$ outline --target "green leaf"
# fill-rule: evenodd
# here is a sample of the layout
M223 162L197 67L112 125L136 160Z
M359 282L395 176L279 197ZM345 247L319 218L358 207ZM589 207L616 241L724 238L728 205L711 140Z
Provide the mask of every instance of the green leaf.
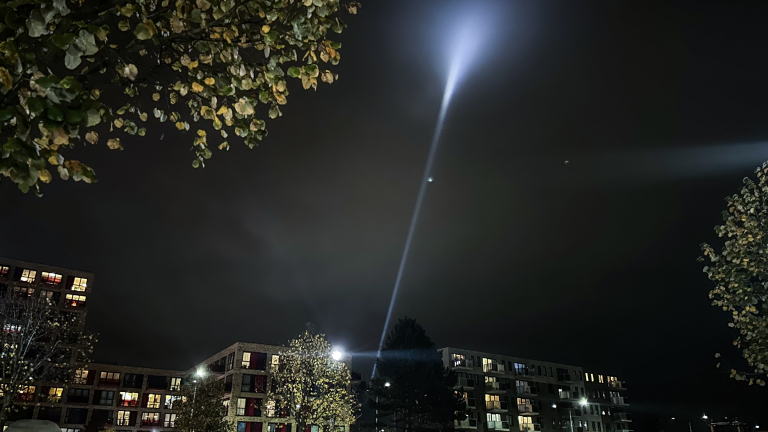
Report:
M46 21L39 10L34 10L31 14L26 23L28 30L29 36L34 37L38 37L44 34L46 30Z
M11 10L6 12L5 17L5 22L7 26L14 30L18 29L21 25L21 24L16 21L18 17L18 16L15 11Z
M35 80L35 83L45 89L49 88L53 85L58 84L60 80L57 76L53 75L47 75L49 76L42 77Z
M150 30L145 24L141 23L135 28L134 33L134 35L140 40L146 40L151 39L152 35Z
M45 108L45 103L42 97L36 96L37 97L32 97L27 100L27 105L30 111L36 115L40 114Z
M51 105L47 107L46 114L49 119L56 121L63 121L64 117L64 113L57 106Z
M81 52L77 50L75 46L72 44L66 52L65 59L65 66L71 70L76 68L82 63L81 56Z
M2 110L0 110L0 122L4 122L10 119L15 115L15 110L11 107L9 107Z
M82 121L83 117L83 112L78 110L67 110L66 113L66 121L69 123L74 124L78 124Z
M297 66L293 66L289 68L287 74L291 77L296 78L300 76L301 72L300 68L296 67Z
M63 50L66 50L71 43L75 40L75 35L70 33L66 33L64 34L57 34L53 35L50 39L52 43Z
M86 126L89 127L95 126L101 122L101 117L97 109L89 109L86 114Z

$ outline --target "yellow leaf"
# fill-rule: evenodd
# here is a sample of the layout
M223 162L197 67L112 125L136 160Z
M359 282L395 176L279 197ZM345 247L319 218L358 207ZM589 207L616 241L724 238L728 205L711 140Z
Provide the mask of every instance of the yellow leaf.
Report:
M143 121L147 121L148 116L149 115L145 112L139 115L140 120Z
M99 137L98 133L94 131L90 131L85 135L85 139L91 144L96 144L99 138Z
M204 90L204 87L200 84L196 82L193 82L192 86L192 90L196 92L200 92Z
M226 105L222 105L216 113L217 115L221 115L227 112L227 107Z
M261 29L262 32L266 34L267 32L268 34L271 29L272 28L268 25L263 25Z
M175 127L176 125L177 129L182 130L186 127L185 126L183 122L176 122Z
M12 79L12 77L7 69L3 67L0 67L0 81L5 89L11 89L13 84Z
M51 174L47 169L43 168L39 173L39 180L46 184L50 182L52 178Z
M160 94L157 92L156 92L152 94L152 97L153 101L158 101L160 98Z
M122 148L122 146L119 138L112 138L108 140L107 144L108 148L113 150Z
M54 165L54 166L59 165L58 159L57 158L55 154L54 156L50 156L48 159L49 164Z
M219 151L220 150L228 149L229 147L228 143L225 141L226 142L222 142L218 147Z
M196 59L195 61L190 61L187 66L190 68L188 69L193 69L197 67L198 67L199 63Z
M212 77L207 77L205 80L205 84L211 86L215 84L215 79Z

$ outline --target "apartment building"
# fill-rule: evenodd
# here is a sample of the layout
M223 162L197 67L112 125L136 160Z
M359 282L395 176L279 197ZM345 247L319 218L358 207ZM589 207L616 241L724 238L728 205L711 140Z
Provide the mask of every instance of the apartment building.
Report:
M457 430L541 432L557 431L578 432L608 432L631 431L631 418L627 412L628 400L625 394L626 388L616 377L584 371L581 367L453 348L440 349L445 366L454 371L458 378L455 389L463 392L469 411L468 419L455 424Z

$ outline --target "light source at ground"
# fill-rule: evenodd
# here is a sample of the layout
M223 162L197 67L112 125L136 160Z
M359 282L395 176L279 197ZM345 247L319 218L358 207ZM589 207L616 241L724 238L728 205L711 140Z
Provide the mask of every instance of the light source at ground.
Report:
M334 349L331 354L332 358L336 361L340 361L343 357L344 355L343 351L342 351L338 349Z

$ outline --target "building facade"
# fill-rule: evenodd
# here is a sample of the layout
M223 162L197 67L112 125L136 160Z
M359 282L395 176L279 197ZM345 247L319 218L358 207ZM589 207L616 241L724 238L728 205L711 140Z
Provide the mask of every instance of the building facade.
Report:
M581 367L453 348L443 348L441 352L445 366L457 374L456 390L463 392L469 411L468 419L455 424L457 430L538 432L562 431L575 432L608 432L631 431L631 418L627 411L628 400L625 394L626 388L616 377L584 371Z
M96 363L91 363L76 371L74 380L68 384L41 382L29 386L16 397L19 410L11 414L8 423L21 419L44 419L53 421L60 425L63 432L81 432L104 425L118 432L170 432L174 430L178 411L174 407L174 402L180 399L181 386L200 372L214 375L224 383L226 393L227 419L235 423L237 432L290 432L293 428L293 420L278 417L274 405L266 399L271 385L270 371L279 366L280 353L284 351L284 347L254 343L238 342L222 350L194 367L184 370L169 370ZM82 314L84 324L87 305L95 277L92 273L32 263L0 258L0 294L47 297L54 306ZM342 361L349 367L352 361L347 355ZM341 431L347 429L349 425L337 425Z

